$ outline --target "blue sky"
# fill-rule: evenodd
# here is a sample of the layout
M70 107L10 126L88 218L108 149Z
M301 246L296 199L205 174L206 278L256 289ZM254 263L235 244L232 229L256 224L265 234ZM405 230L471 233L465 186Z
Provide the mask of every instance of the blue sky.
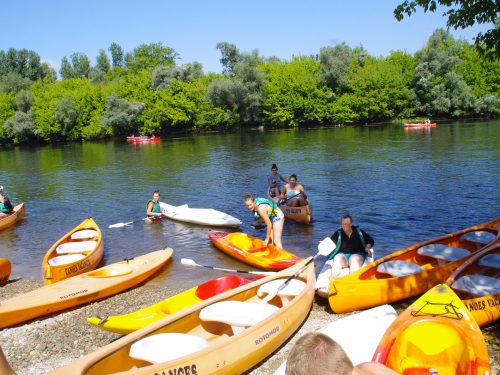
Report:
M86 53L93 65L100 48L107 50L112 41L120 44L127 53L143 43L161 42L174 49L180 56L179 64L197 61L203 64L204 71L221 72L220 54L216 47L217 43L223 41L235 44L241 52L249 52L256 48L265 57L276 56L283 59L289 59L294 55L306 55L317 54L321 47L330 46L345 42L352 47L362 45L372 56L387 55L392 50L405 50L412 54L424 46L428 38L436 28L446 27L446 20L442 15L442 10L435 13L425 13L421 10L400 22L393 17L393 9L403 0L332 0L328 1L268 0L239 1L235 0L136 1L128 0L53 0L49 1L31 0L3 0L0 27L0 50L28 48L35 51L44 59L54 62L58 71L62 57L77 52ZM478 32L488 30L483 24L464 30L450 30L455 38L462 38L471 42Z

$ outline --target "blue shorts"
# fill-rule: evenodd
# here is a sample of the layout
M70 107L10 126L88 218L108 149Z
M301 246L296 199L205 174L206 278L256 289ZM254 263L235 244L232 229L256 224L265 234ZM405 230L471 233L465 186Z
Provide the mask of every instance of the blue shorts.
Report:
M342 252L338 252L343 255L344 255L347 261L349 261L349 258L353 255L358 255L362 257L362 261L364 262L365 258L366 260L367 254L365 253L361 253L347 254Z

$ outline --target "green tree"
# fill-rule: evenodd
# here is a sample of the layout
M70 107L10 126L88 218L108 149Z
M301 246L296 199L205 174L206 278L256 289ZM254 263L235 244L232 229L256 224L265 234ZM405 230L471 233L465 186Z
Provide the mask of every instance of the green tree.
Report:
M233 44L226 42L219 42L216 47L221 53L221 57L220 62L223 67L223 72L228 73L232 73L235 66L240 60L240 54L238 48Z
M491 23L495 26L484 34L480 33L475 37L475 44L481 51L483 42L488 49L493 49L497 57L500 57L500 34L499 21L500 5L497 0L471 0L467 1L459 0L404 0L394 11L395 18L399 21L403 19L405 14L410 16L416 11L417 7L423 8L424 12L436 12L438 5L450 8L443 12L443 16L447 18L447 26L456 29L460 28L463 29L470 27L476 24L487 24Z
M16 93L22 90L28 89L32 82L29 78L24 77L16 72L10 72L5 75L0 76L0 92L11 93Z
M62 135L66 137L73 129L77 124L78 119L79 115L79 109L74 102L73 98L71 94L67 94L57 103L55 113L55 118L61 123Z
M133 125L137 116L144 108L144 103L137 102L135 103L131 103L124 99L120 99L113 93L106 98L106 103L104 115L100 118L104 126L112 128L114 135L123 135L128 133L133 127Z
M133 51L126 54L125 57L125 64L127 68L134 72L137 72L144 69L152 70L153 69L160 65L169 66L174 65L176 58L177 60L178 55L172 48L165 46L160 42L158 43L142 44Z
M157 90L166 89L168 90L170 88L170 84L173 80L178 79L187 82L193 81L200 78L203 74L202 67L201 63L195 62L191 64L186 64L179 66L159 66L153 71L152 76L152 83L153 87Z
M124 67L124 52L121 46L113 41L108 50L110 51L112 59L112 63L113 67Z
M344 92L347 87L349 80L349 70L354 57L354 53L352 49L344 43L331 47L324 47L320 49L319 59L321 66L320 81L335 92L339 93Z
M102 72L107 73L110 69L111 68L109 59L104 50L105 49L100 49L99 53L96 59L96 68L97 68L102 71Z
M27 112L31 109L33 105L35 100L34 95L30 92L25 90L21 90L16 96L16 107L18 111Z
M20 111L16 111L15 114L6 121L4 127L6 132L9 137L13 139L15 143L23 143L32 141L37 139L38 132L34 120L34 116L32 111L24 112Z

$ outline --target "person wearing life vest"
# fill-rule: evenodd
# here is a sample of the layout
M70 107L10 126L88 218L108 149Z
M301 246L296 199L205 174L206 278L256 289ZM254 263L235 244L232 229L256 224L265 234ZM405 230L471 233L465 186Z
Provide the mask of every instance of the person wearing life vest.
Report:
M3 186L0 190L0 218L9 216L13 211L13 207L8 197L4 194L3 190Z
M271 240L277 247L282 248L282 244L281 240L285 217L283 213L274 201L264 198L256 198L251 194L246 194L244 197L244 204L248 210L254 213L254 218L257 220L261 220L265 223L267 228L266 233L266 237L264 241L264 246L266 246Z
M331 237L331 239L335 245L334 252L333 250L328 259L333 259L332 275L335 276L339 275L342 269L348 267L350 273L354 272L361 267L366 257L370 255L374 242L373 238L369 234L362 230L357 226L352 226L352 217L349 215L344 215L341 220L341 228L336 231Z
M148 201L146 215L151 219L157 220L161 219L162 214L161 212L161 208L159 202L160 194L159 190L155 190L153 194L153 198L152 199Z

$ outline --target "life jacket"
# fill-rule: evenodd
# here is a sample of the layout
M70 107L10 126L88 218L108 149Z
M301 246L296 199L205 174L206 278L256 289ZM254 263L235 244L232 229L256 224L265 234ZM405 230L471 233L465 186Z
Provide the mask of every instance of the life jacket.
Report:
M262 204L266 204L270 206L271 208L271 212L267 212L267 216L272 220L276 216L278 212L278 208L277 204L273 201L265 198L255 198L255 201L257 208ZM256 209L254 212L254 217L256 220L260 219L260 216Z
M148 208L150 202L153 202L154 206L154 208L150 211L154 213L159 213L161 212L161 208L159 203L158 201L156 202L151 199L150 201L149 199L146 209Z
M336 245L335 251L332 252L329 256L327 260L333 259L334 255L336 255L340 250L341 242L341 238L342 228L338 228L338 241ZM356 230L359 236L363 249L367 248L366 247L366 242L359 226L353 226L355 225L351 226Z
M13 211L13 207L9 199L5 196L4 197L4 203L0 203L0 212L5 214L9 214Z

